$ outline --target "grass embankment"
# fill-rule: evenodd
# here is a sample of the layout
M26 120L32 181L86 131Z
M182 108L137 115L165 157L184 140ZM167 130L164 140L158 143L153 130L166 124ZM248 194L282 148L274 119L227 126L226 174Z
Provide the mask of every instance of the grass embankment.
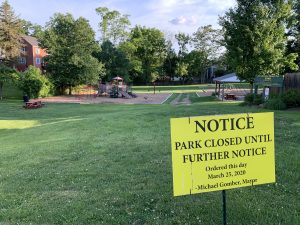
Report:
M13 101L0 102L0 180L0 224L125 224L222 224L222 213L221 192L216 192L173 198L172 193L172 175L169 118L174 117L194 116L216 114L265 111L261 109L240 107L235 104L202 101L189 106L151 105L110 105L48 104L43 108L32 110L21 109L21 102ZM273 184L231 190L227 191L228 213L228 224L238 225L261 224L267 225L282 224L299 224L300 194L300 157L299 153L300 135L300 112L275 112L276 159L277 183Z

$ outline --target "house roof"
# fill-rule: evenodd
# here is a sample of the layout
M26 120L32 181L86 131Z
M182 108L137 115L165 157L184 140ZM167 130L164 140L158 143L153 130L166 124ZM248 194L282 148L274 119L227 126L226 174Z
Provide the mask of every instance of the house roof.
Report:
M38 46L39 44L38 40L37 39L37 38L30 36L26 35L22 35L22 38L26 41L33 46Z
M213 81L219 83L237 83L244 82L242 81L237 77L236 73L231 73L220 77L214 78Z

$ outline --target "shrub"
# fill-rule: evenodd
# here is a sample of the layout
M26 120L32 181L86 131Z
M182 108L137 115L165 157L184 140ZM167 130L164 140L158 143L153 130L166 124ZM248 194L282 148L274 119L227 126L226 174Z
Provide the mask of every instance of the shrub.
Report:
M245 104L248 105L252 105L254 100L254 94L249 93L249 94L246 95L244 99Z
M264 103L264 99L262 95L262 94L257 95L253 94L250 94L250 93L246 95L244 99L244 104L241 105L259 105Z
M264 98L262 94L258 94L260 95L256 95L253 101L254 106L255 105L259 105L264 103L265 102Z
M24 95L26 95L31 98L44 97L48 96L51 92L53 87L52 83L43 75L42 76L41 72L38 68L31 66L29 66L27 70L25 72L21 73L20 78L18 85L23 92Z
M286 92L282 95L282 99L283 101L287 106L288 107L295 107L300 106L300 90L290 90Z
M276 98L271 98L265 102L264 106L266 109L277 110L282 110L287 109L287 105L285 103L282 99L281 97L274 97Z

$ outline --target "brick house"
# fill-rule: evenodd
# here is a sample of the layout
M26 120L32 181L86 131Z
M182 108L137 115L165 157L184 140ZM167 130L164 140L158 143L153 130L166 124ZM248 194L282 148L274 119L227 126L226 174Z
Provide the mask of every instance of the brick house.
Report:
M44 58L47 54L45 50L45 49L40 48L39 45L38 41L35 37L24 35L22 37L22 42L23 46L21 48L21 52L20 56L16 65L16 69L20 71L24 71L30 66L28 65L32 65L42 70L43 72L44 68Z

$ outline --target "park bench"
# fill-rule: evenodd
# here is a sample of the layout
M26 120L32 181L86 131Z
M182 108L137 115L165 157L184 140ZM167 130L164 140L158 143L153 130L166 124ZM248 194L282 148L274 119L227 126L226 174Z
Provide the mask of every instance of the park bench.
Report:
M26 102L24 108L27 109L34 109L42 107L44 104L40 101L34 101L30 102Z

